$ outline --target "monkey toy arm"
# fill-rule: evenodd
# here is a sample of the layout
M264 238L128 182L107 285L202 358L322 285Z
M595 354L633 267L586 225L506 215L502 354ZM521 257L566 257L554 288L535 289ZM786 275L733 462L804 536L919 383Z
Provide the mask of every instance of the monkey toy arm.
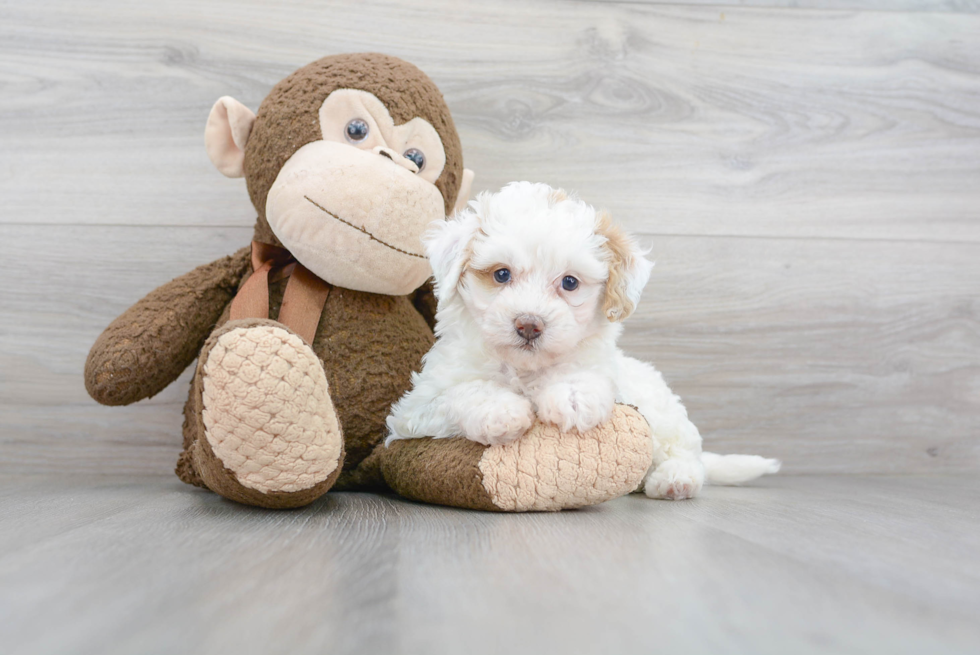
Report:
M374 454L386 484L398 494L417 501L463 508L508 512L553 511L597 504L635 491L640 485L651 461L653 449L650 426L633 406L616 405L608 422L584 433L572 432L564 433L556 426L537 421L523 436L507 444L486 446L462 437L402 439L379 445Z
M85 364L85 385L92 398L104 405L125 405L156 395L180 375L195 358L216 323L236 292L240 281L247 271L250 260L250 248L243 248L234 254L197 268L157 288L127 310L110 324L93 345Z

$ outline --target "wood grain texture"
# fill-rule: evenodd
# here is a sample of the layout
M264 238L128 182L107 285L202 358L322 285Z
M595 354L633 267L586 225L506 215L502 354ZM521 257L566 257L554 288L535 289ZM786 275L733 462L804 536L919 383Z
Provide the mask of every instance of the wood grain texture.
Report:
M302 511L278 512L240 506L167 478L36 478L16 476L0 480L0 640L6 653L293 653L652 653L974 653L980 646L980 568L978 564L980 488L974 476L917 478L772 477L751 488L709 488L701 499L671 503L635 496L571 513L508 516L418 505L382 496L333 493Z
M541 0L512 4L456 1L262 4L224 1L166 3L67 3L52 0L7 6L0 34L4 103L0 106L1 192L8 202L3 222L217 225L247 225L252 217L239 183L222 180L210 167L200 141L207 112L217 96L231 94L255 108L274 83L306 61L335 52L381 49L418 63L441 86L460 127L468 165L477 171L477 188L495 188L512 179L534 179L572 188L630 221L669 234L820 236L980 241L977 217L980 148L980 16L966 14L748 9L647 4L569 3Z
M787 8L809 10L845 10L895 12L917 12L932 13L939 12L962 13L980 13L980 0L584 0L590 2L607 2L619 4L633 4L691 6L771 8Z
M207 0L154 3L42 1L0 6L0 275L0 470L168 472L176 452L186 377L146 403L127 408L97 408L83 391L81 370L89 345L114 316L161 283L246 244L254 215L241 180L226 180L210 167L200 135L214 99L228 93L255 108L276 81L307 61L332 52L383 50L415 62L432 76L448 98L480 190L516 179L544 181L576 190L644 236L659 263L639 313L626 327L626 349L655 362L684 397L710 448L777 455L795 472L895 472L973 470L980 464L980 357L977 298L980 282L980 19L970 2L756 1L734 4L538 1L504 4L457 0L263 3Z
M980 269L977 248L971 244L876 242L863 241L650 237L657 264L636 317L629 322L621 344L628 351L655 363L682 397L711 450L766 453L786 459L788 471L867 472L925 471L938 466L974 470L980 463Z

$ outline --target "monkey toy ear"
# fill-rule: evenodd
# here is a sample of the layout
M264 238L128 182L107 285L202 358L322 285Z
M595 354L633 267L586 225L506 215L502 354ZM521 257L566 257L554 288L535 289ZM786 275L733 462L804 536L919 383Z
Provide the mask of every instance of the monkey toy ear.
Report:
M230 96L222 96L212 107L205 130L205 146L210 159L219 171L227 177L240 177L244 176L243 165L246 144L256 117L250 109Z

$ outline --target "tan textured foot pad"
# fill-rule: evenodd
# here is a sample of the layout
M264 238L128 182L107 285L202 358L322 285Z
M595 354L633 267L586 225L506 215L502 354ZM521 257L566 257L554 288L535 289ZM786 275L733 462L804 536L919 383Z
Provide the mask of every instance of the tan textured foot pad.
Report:
M610 421L584 434L561 432L556 426L537 423L523 436L508 445L486 447L464 439L412 439L393 442L385 452L382 467L386 481L399 494L421 501L467 508L514 512L531 511L553 511L593 505L628 494L638 488L651 462L653 447L649 425L638 411L629 406L617 405Z
M483 475L482 484L497 506L507 511L549 511L593 505L628 494L639 486L651 462L653 451L650 429L646 421L634 408L618 405L610 421L582 435L562 432L554 425L537 423L524 436L509 444L487 448L478 464Z
M200 370L202 382L201 414L208 450L241 487L283 501L266 503L253 501L254 493L246 493L243 502L273 506L291 506L287 496L308 490L325 481L340 467L343 450L341 430L330 398L327 380L321 363L312 350L301 338L275 323L235 327L219 334L206 354ZM237 500L241 499L216 488L209 481L209 487Z

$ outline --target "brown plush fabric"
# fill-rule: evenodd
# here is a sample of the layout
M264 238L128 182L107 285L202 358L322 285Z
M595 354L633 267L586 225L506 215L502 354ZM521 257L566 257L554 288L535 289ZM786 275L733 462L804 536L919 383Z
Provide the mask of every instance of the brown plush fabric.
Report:
M434 342L434 336L422 316L415 310L408 297L394 297L334 288L328 296L312 346L315 353L323 361L332 399L345 435L345 488L378 487L381 481L376 473L355 471L359 465L386 436L385 420L391 406L410 386L411 372L420 370L422 357ZM184 437L184 452L178 463L177 474L186 482L203 486L188 459L199 434L200 412L196 392L193 388L185 410ZM269 284L270 319L277 320L288 277ZM219 327L227 320L227 313L219 321Z
M385 435L384 420L392 403L409 388L411 372L420 367L421 357L433 344L435 301L430 284L409 298L385 296L335 288L328 298L312 345L315 353L323 360L333 399L345 436L346 459L341 481L343 488L376 487L384 484L375 460L359 467ZM351 54L324 58L303 67L276 85L261 105L246 148L244 168L249 193L258 214L254 240L281 246L265 219L266 197L282 165L302 146L322 138L316 117L325 97L338 88L355 88L372 93L386 105L397 125L419 116L432 124L443 141L447 162L436 184L443 197L447 214L455 204L462 176L462 149L448 108L434 83L416 67L397 58L378 54ZM178 463L177 474L189 484L206 484L194 466L200 410L194 403L194 390L185 410L185 451ZM286 283L285 279L269 285L270 318L277 319Z
M192 382L190 394L185 409L184 436L185 449L179 458L176 473L184 482L209 489L229 499L245 504L268 508L283 509L305 506L320 497L334 485L342 470L341 465L324 480L307 489L294 492L262 492L244 486L238 482L234 473L230 470L216 457L205 436L202 415L203 368L210 350L227 329L227 325L214 331L208 339L201 352ZM274 321L258 319L249 321L237 321L230 325L239 326L244 324L259 325L280 325ZM344 459L344 453L341 449L340 460Z
M341 472L340 466L325 480L308 489L294 492L262 492L242 486L235 478L234 473L227 469L223 465L214 455L206 439L197 439L192 456L197 470L201 471L201 477L206 487L224 497L244 504L273 509L288 509L302 507L314 501L331 489Z
M428 326L406 297L394 297L334 288L328 297L324 309L320 327L312 345L315 352L323 360L333 400L346 436L347 458L344 469L353 470L386 435L385 420L391 406L410 387L411 373L420 370L422 357L434 344L434 336ZM275 305L281 297L280 284L270 290Z
M194 360L222 312L234 296L241 278L249 265L249 248L244 248L234 254L198 268L158 288L136 303L110 324L93 345L85 364L85 384L90 396L104 405L125 405L156 395L180 375Z
M188 399L185 404L183 410L184 418L182 427L183 443L183 449L179 456L175 471L179 479L188 484L204 488L208 488L195 469L191 458L194 444L201 432L202 406L200 399L200 389L196 387L197 375L195 370L195 377L192 381ZM228 302L217 322L218 327L225 325L230 321L231 302ZM250 269L248 274L242 278L239 284L239 288L244 284L251 272Z
M446 214L452 212L461 183L463 166L461 145L450 113L441 93L429 77L412 64L384 54L362 53L328 56L305 66L279 82L260 105L245 152L244 169L251 200L259 215L255 230L255 240L281 246L265 219L266 197L284 163L302 146L322 138L318 121L312 120L328 95L336 89L349 88L370 92L387 106L396 124L403 124L417 116L432 124L442 140L446 155L446 164L436 184L444 198Z
M177 475L188 484L205 487L238 501L268 507L298 506L325 492L342 475L348 488L383 486L378 457L368 457L385 436L384 422L391 405L409 388L411 375L433 342L434 299L429 288L409 297L394 297L333 288L328 297L311 343L315 355L321 359L344 438L345 465L312 489L278 496L243 488L213 454L203 433L200 362L185 409L184 450L177 463ZM441 94L426 74L407 62L381 54L353 54L327 57L305 66L276 85L260 108L245 149L244 171L249 192L258 215L255 229L256 241L281 246L265 220L266 197L283 164L302 146L321 138L317 116L324 99L337 88L352 88L370 92L384 103L398 125L418 116L431 123L443 141L447 162L436 184L442 195L447 213L453 208L462 178L462 155L458 135ZM210 333L229 321L231 299L252 272L248 247L236 254L200 268L157 289L114 321L93 346L86 367L86 386L93 398L105 404L125 404L156 394L177 377L203 348ZM278 318L287 279L269 280L269 321ZM392 220L397 220L397 208L392 208Z
M451 438L443 439L421 438L394 441L388 448L379 447L381 468L385 481L398 494L417 501L450 506L493 511L504 511L494 504L483 485L483 475L478 465L487 447L464 438Z
M378 446L356 466L344 469L333 488L338 491L391 491L384 478L381 469L381 460L384 449L383 444Z
M423 317L431 329L434 330L436 322L437 300L434 290L433 280L430 279L415 291L412 296L412 302L415 308Z

